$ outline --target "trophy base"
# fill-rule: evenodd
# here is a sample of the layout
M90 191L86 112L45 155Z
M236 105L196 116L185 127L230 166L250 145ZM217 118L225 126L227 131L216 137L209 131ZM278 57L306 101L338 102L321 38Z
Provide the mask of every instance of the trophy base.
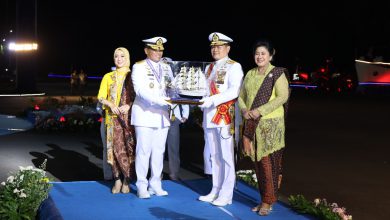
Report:
M199 102L199 100L203 97L197 98L195 98L191 96L190 98L181 97L179 98L172 98L168 100L165 100L168 102L172 104L184 104L195 105L199 105L203 104L203 102Z
M199 100L203 98L203 96L193 96L187 95L179 94L180 97L186 99L199 99Z

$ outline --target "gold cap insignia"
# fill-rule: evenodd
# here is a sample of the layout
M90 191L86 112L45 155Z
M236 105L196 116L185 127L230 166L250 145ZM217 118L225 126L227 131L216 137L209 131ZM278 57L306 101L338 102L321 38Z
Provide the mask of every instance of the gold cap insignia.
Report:
M217 34L215 33L212 38L213 43L214 42L218 42L219 40L219 38Z
M223 34L216 32L209 34L209 41L211 41L211 46L217 46L227 44L234 41L231 38Z
M157 47L158 46L162 46L163 42L163 41L160 37L156 42Z
M147 39L143 40L143 42L145 42L148 47L154 50L160 50L160 51L164 50L164 46L163 45L167 40L165 38L161 37L153 37L155 38Z
M149 45L152 49L157 50L163 51L164 49L163 44L163 40L164 39L160 38L154 43L156 44L149 44Z

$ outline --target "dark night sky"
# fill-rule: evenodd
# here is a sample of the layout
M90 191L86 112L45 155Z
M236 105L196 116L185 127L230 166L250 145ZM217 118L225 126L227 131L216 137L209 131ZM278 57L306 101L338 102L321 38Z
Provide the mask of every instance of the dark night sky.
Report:
M44 75L50 72L68 74L72 65L83 68L91 75L102 75L108 71L113 64L112 58L114 49L122 45L130 50L132 63L144 58L142 39L159 35L168 38L164 55L177 60L193 60L210 61L211 57L209 48L208 35L214 31L222 32L234 39L230 56L242 64L245 72L254 66L252 55L252 45L257 38L266 37L273 41L277 51L275 65L293 67L297 57L308 66L321 63L325 57L332 56L342 68L351 69L357 50L373 45L389 47L390 23L389 3L377 5L372 2L362 4L344 3L340 1L333 3L326 2L300 3L295 1L267 3L263 1L239 1L234 4L214 1L184 1L180 4L146 1L113 1L109 3L86 3L82 1L60 1L38 0L37 35L40 46L38 56L38 73ZM24 20L33 25L33 12L34 0L19 1L20 5L18 9L15 5L16 0L4 0L1 4L1 34L5 33L10 27L15 26L16 17L20 22ZM15 11L22 11L26 18L20 13L16 16ZM19 24L19 31L25 24Z

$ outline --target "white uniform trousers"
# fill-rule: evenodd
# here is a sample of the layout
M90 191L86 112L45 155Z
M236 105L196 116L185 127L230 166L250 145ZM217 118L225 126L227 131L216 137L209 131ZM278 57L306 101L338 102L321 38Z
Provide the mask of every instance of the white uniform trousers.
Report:
M165 145L168 131L169 127L161 128L155 128L147 127L135 126L136 138L137 143L136 148L136 152L135 167L137 176L137 180L136 185L138 190L146 191L149 186L158 191L162 189L161 182L161 176L163 168L163 162L165 149ZM149 168L150 163L151 174L148 183L147 176Z
M229 125L219 128L205 128L205 135L210 150L212 163L212 177L213 187L210 193L218 195L218 198L221 198L229 200L233 199L233 193L235 182L236 174L235 176L234 157L234 151L233 138L229 132Z
M208 139L207 141L206 133L204 133L204 137L205 143L203 154L204 162L204 173L210 175L212 174L212 166L211 157L210 148L208 144Z

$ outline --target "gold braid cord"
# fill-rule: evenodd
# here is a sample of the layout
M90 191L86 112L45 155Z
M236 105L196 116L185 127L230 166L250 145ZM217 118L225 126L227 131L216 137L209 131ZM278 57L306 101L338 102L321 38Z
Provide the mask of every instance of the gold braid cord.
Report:
M235 104L231 105L230 106L229 111L231 118L230 130L230 134L234 137L235 131Z

